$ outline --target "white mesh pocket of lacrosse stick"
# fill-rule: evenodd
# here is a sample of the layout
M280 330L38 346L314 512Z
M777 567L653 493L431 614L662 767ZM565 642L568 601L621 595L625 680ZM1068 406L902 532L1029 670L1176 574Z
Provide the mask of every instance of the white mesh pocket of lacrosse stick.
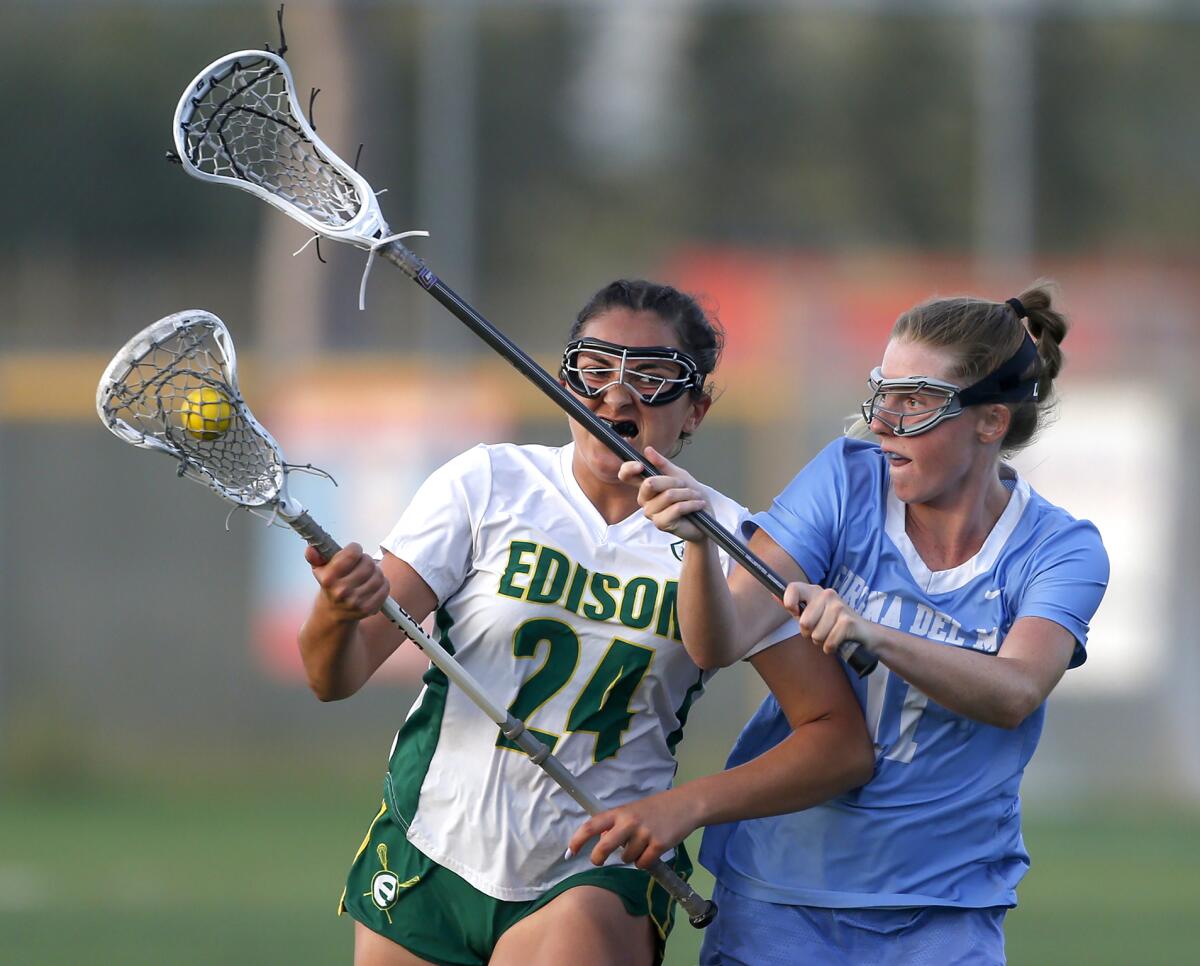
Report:
M390 234L371 185L318 137L298 106L293 77L283 57L269 51L244 50L221 57L202 71L182 94L175 113L174 138L180 162L188 173L201 179L233 185L259 196L319 236L353 244L370 252L360 285L359 308L364 308L366 284L377 249L411 235L428 235L423 229Z
M115 435L136 446L166 453L179 460L179 473L204 484L232 503L249 508L270 506L285 498L286 466L277 443L251 413L241 396L236 377L236 357L231 337L220 319L204 310L188 310L165 317L142 330L120 350L106 368L97 390L97 410L101 420Z
M244 50L226 55L205 68L184 92L175 113L174 138L179 159L190 174L208 180L231 184L261 197L314 232L370 249L389 232L369 183L318 138L296 101L294 81L286 61L271 51Z

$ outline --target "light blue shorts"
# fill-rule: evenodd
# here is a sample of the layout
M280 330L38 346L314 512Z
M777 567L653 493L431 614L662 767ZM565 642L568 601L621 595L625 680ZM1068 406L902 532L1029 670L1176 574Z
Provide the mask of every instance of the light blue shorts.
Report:
M776 904L739 895L717 884L714 896L720 911L707 930L700 956L700 966L800 966L811 963L823 966L1002 966L1005 961L1003 923L1007 908L966 909L951 907L925 907L890 909L833 909Z

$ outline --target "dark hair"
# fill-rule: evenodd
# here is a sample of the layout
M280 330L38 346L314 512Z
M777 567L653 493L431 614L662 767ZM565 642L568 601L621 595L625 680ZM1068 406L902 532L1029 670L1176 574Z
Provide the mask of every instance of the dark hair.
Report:
M1034 438L1044 416L1054 403L1053 383L1063 365L1064 357L1060 346L1070 325L1065 316L1052 307L1052 282L1040 280L1016 297L1028 313L1025 321L1020 319L1015 308L1007 302L995 302L967 297L935 299L912 308L898 318L892 330L892 338L947 349L960 359L953 374L967 386L989 374L1015 354L1028 331L1037 344L1037 359L1021 377L1038 379L1038 400L1007 404L1012 412L1011 424L1000 446L1005 453L1012 453L1026 445Z
M703 390L694 390L695 396L711 396L712 388L706 379L716 369L724 344L724 332L719 322L708 315L695 298L668 285L642 280L619 279L610 283L594 294L579 313L570 331L568 341L579 338L583 327L594 318L614 308L653 312L674 330L682 349L690 355L706 378Z

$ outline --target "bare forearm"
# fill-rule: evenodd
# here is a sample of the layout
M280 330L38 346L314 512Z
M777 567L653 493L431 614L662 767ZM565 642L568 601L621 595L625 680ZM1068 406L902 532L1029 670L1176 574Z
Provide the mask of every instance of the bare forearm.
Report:
M787 738L747 763L601 813L585 821L571 838L570 851L579 851L592 837L599 836L590 856L600 866L616 848L622 848L624 861L637 862L641 868L702 825L788 812L807 808L869 780L874 769L874 753L860 708L838 662L795 636L755 654L751 662L774 694L791 730Z
M989 654L930 641L889 628L879 627L870 648L890 669L940 705L967 718L1003 728L1015 728L1042 703L1049 689L1044 687L1034 667L1021 659Z
M298 633L299 650L310 688L321 701L339 700L351 696L361 688L374 669L369 667L365 645L360 632L360 621L337 620L318 598L310 614Z
M821 653L798 636L761 651L751 660L755 669L774 694L791 728L785 740L740 766L681 786L695 801L700 825L805 809L868 781L874 771L874 752L860 708L837 660Z
M678 607L680 628L686 650L698 666L705 668L725 667L741 657L747 648L738 648L739 623L735 604L722 569L716 545L709 540L686 544L680 578Z
M437 602L431 589L410 565L385 551L379 564L363 553L359 544L350 544L327 562L311 547L305 553L321 589L298 636L299 649L311 689L323 702L341 699L356 693L405 638L380 611L389 594L418 622L424 620Z
M676 789L684 806L691 809L696 827L724 822L793 812L813 806L866 783L873 775L874 757L865 730L857 726L850 729L834 719L823 719L804 724L772 749L738 767L690 781Z

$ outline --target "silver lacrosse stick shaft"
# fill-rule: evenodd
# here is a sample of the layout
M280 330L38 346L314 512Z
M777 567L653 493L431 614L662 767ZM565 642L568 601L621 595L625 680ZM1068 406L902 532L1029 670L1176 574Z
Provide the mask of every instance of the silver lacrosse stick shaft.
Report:
M478 681L447 651L427 634L413 618L390 596L381 608L384 616L419 647L436 667L500 728L502 733L516 744L591 816L606 810L604 804L579 783L576 777L551 753L549 747L532 735L521 720L494 704ZM661 860L656 860L647 870L683 907L692 925L699 927L707 925L716 913L716 904L702 897L681 877ZM279 516L328 560L342 548L311 516L296 500L290 498L279 503Z

